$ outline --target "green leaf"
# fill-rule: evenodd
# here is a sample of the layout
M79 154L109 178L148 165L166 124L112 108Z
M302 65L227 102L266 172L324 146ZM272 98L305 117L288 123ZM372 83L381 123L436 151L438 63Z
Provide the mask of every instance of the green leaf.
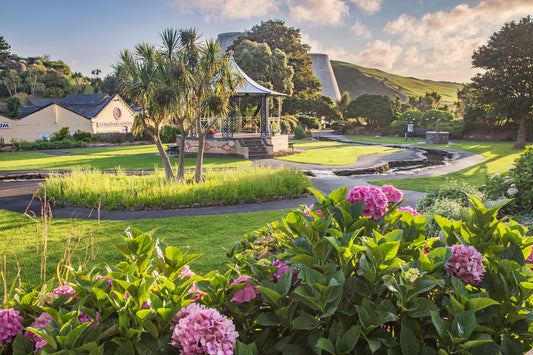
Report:
M475 328L477 324L474 310L468 310L458 314L453 320L452 325L451 332L453 336L460 338L468 338L471 334Z
M364 210L364 201L361 201L354 204L349 208L349 212L354 220L358 219L362 214Z
M380 349L382 345L382 344L379 338L370 338L366 340L368 341L367 342L372 353L373 353Z
M91 323L89 321L78 326L72 330L67 334L66 339L64 345L65 348L69 349L73 349L78 346L78 341L85 330Z
M516 245L512 244L506 248L505 249L501 254L501 258L503 259L512 260L516 262L522 266L525 262L524 256L521 249Z
M427 258L428 258L432 266L431 272L432 271L445 264L450 258L452 254L452 252L450 248L443 247L439 247L432 250L427 254Z
M318 348L328 352L331 354L336 354L336 350L334 345L333 345L331 341L326 338L320 338L317 343L316 346Z
M440 337L444 339L448 340L450 339L449 328L449 322L441 318L438 311L433 311L432 310L431 315L432 322Z
M354 349L357 342L360 336L361 332L361 327L358 325L354 325L343 335L342 340L345 345L346 345L346 352L349 353Z
M419 318L431 316L431 312L439 310L437 305L432 301L425 298L420 297L414 299L411 304L408 308L409 316L413 318Z
M347 195L347 186L345 186L338 189L332 191L329 196L329 199L333 201L334 204L336 204L341 201L345 200Z
M27 327L26 330L31 332L39 336L45 340L54 350L57 350L57 342L48 329L44 328L36 329L38 328Z
M258 355L259 353L256 345L255 342L254 342L250 344L245 344L236 339L235 354L236 355Z
M387 242L380 244L379 243L379 247L383 253L384 262L393 259L397 255L400 244L399 240L398 242Z
M12 344L12 350L14 355L22 355L33 354L34 350L34 343L26 336L22 334L18 334L15 338Z
M280 320L278 316L273 312L266 312L259 314L259 315L256 320L257 323L261 325L270 326L276 326L280 324Z
M500 304L496 301L490 298L472 298L474 299L469 299L466 304L466 309L468 310L472 310L476 312L484 308L494 305Z
M272 289L263 286L259 286L258 288L261 292L262 293L262 297L264 298L272 304L280 308L282 304L283 300L283 296L281 295L277 292Z
M419 341L412 330L407 326L406 322L402 322L402 326L400 330L400 345L403 355L415 355L419 354L420 348Z
M293 327L294 329L303 330L312 330L316 328L319 323L319 321L308 313L304 313L296 318L293 323Z
M500 352L501 350L502 355L509 355L522 354L522 350L519 343L514 342L508 338L504 337L502 340L501 345Z

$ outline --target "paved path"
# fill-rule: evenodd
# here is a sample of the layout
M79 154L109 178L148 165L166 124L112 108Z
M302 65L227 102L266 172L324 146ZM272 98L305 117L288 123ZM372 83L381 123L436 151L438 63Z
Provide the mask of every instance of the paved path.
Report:
M408 149L399 153L370 155L358 158L357 162L348 166L336 167L294 163L273 159L255 160L254 164L264 166L292 166L308 172L315 176L310 177L314 187L326 193L338 188L346 186L351 187L355 186L368 185L368 180L393 179L400 179L408 177L426 177L442 175L461 170L479 163L484 159L482 156L462 151L446 149L456 155L454 159L442 165L392 173L344 176L336 176L331 170L340 169L368 168L384 162L401 159L407 161L419 159L419 151L412 149ZM225 214L294 208L302 204L310 205L316 201L313 195L303 198L262 203L227 206L220 206L152 211L98 211L85 208L79 208L59 206L51 206L54 218L80 218L108 220L130 220L173 217L178 216L189 216ZM0 181L0 208L16 212L23 213L28 209L39 215L41 206L39 198L32 198L42 180L15 180L13 181ZM426 194L422 192L404 190L405 205L415 206L417 200ZM325 132L329 139L344 141L344 137L333 135L329 132ZM0 172L0 176L5 176L15 172ZM61 154L56 150L53 154Z

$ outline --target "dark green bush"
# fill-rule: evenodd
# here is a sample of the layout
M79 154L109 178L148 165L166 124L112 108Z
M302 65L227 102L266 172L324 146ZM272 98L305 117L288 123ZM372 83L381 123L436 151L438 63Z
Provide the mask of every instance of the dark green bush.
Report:
M60 141L37 140L33 142L19 141L13 141L12 144L13 147L18 150L37 150L60 149L77 148L81 148L86 146L86 142L76 141L68 138Z
M69 127L63 127L58 131L51 134L50 140L51 142L55 142L63 140L69 137Z
M295 139L299 139L306 138L306 135L304 129L300 126L296 126L294 130L294 137Z
M318 118L316 117L311 116L307 115L297 115L296 117L302 126L306 126L308 130L309 129L320 129L321 125Z
M444 132L449 132L449 137L455 139L462 138L465 126L465 125L463 120L456 120L452 121L442 121L441 124L441 131Z
M78 130L71 136L75 139L73 140L89 143L93 143L97 141L97 140L96 136L89 132L87 132Z
M298 126L298 120L293 116L282 116L280 121L281 125L281 133L284 134L288 134L293 132L295 127Z
M165 126L161 131L160 136L162 143L176 143L177 139L177 137L176 136L180 134L180 129L179 127L171 126Z
M533 151L532 146L528 146L520 156L508 170L502 173L495 174L482 186L481 190L485 192L490 200L512 199L501 209L502 213L509 215L523 215L533 212Z

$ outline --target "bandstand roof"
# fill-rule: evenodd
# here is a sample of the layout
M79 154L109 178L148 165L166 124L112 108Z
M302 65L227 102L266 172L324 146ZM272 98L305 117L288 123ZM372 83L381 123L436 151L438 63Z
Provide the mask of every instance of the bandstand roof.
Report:
M243 83L237 88L236 92L237 92L236 96L255 95L285 96L287 95L267 88L259 84L249 77L237 64L232 56L230 57L232 69L238 73L243 77Z

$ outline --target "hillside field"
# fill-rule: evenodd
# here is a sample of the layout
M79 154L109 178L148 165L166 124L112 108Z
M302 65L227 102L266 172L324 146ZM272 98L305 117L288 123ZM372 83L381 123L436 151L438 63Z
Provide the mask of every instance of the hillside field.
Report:
M426 80L392 74L376 69L368 68L349 63L331 60L331 64L341 93L347 91L352 98L365 94L376 94L389 96L392 100L395 94L400 96L402 101L406 101L411 95L424 96L426 92L437 91L442 97L441 102L453 105L457 98L457 90L463 87L462 83L449 82Z

